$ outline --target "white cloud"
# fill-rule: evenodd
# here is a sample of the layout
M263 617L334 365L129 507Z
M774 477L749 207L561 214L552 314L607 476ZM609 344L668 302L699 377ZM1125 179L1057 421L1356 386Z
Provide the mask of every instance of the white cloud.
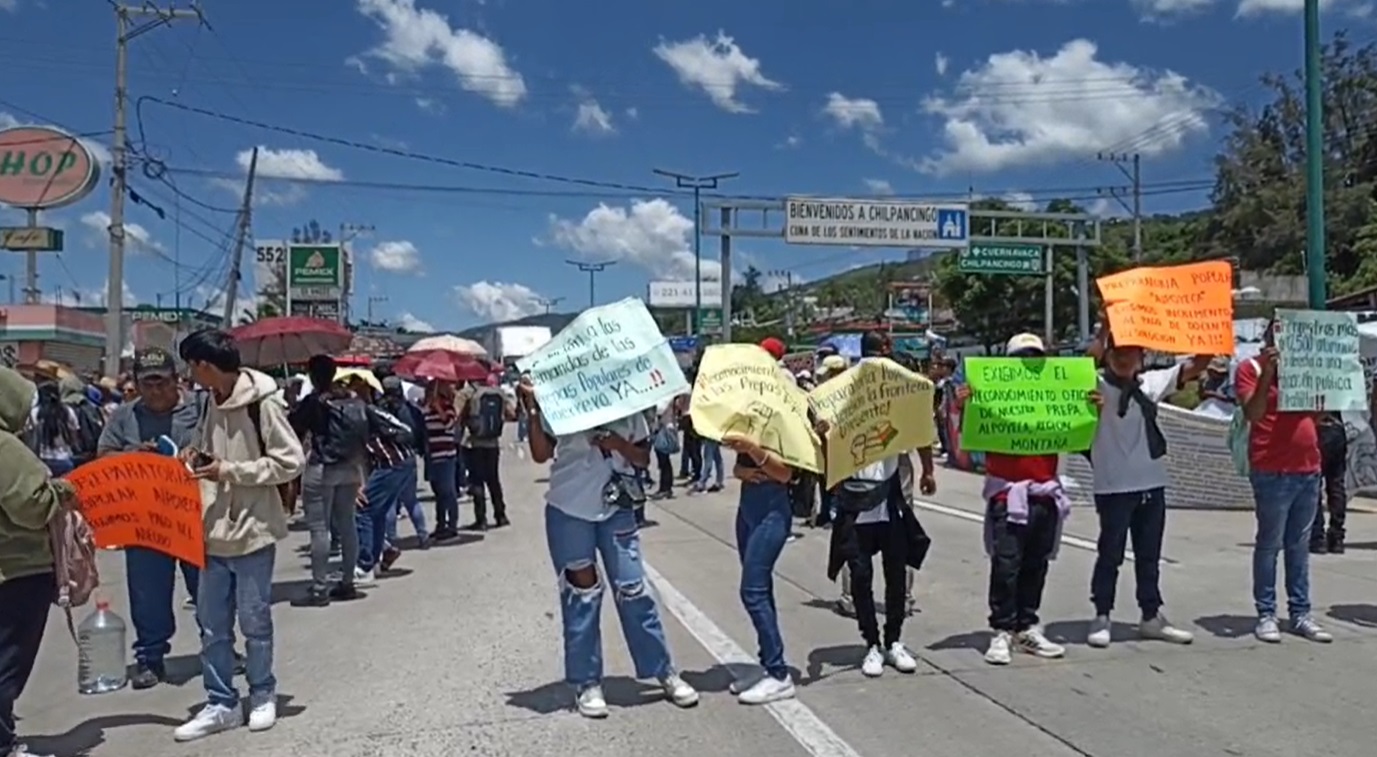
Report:
M877 195L891 195L895 194L893 187L889 181L881 179L866 178L862 181L871 193Z
M442 67L454 75L460 88L481 95L500 107L514 107L526 97L527 89L524 79L509 63L504 49L491 39L477 32L452 26L446 15L434 10L418 8L415 0L357 0L357 11L376 22L385 35L384 41L363 55L385 62L397 74L411 76L430 66ZM366 72L366 67L360 58L351 58L350 64Z
M369 261L375 269L397 273L420 273L422 263L419 250L412 242L404 240L379 242L369 253Z
M759 59L748 57L731 37L720 30L713 40L701 34L693 38L677 42L662 41L652 49L654 54L673 69L683 86L702 90L721 110L733 113L751 113L755 110L737 99L738 91L750 86L770 91L782 90L784 85L763 75Z
M398 327L406 331L416 333L432 333L436 331L435 327L430 323L416 316L409 312L403 312L394 319L394 324Z
M445 110L444 104L434 98L426 97L417 97L414 101L418 108L425 112L436 115L444 114Z
M18 8L18 0L0 0L0 10L11 12L16 12Z
M589 259L601 261L612 260L635 265L667 279L692 280L696 268L691 245L693 221L664 199L657 198L649 201L633 200L627 208L600 204L577 221L551 216L550 241L560 246L577 251ZM705 252L701 264L704 279L721 280L721 266L715 254Z
M572 127L573 131L598 136L609 135L617 132L610 113L604 109L588 91L575 85L571 90L578 100L574 121ZM627 116L635 119L634 109L630 109Z
M830 92L823 112L835 121L837 126L843 129L855 128L864 131L870 131L883 127L885 120L876 100L861 98L851 99L838 92Z
M1007 193L1002 199L1012 208L1026 212L1035 212L1040 208L1030 193L1016 191Z
M189 300L187 307L195 306L213 315L223 315L226 293L223 288L206 285L200 285L195 288L195 297ZM238 325L249 320L245 318L245 313L256 315L258 304L257 299L241 285L237 294L232 312L232 325Z
M126 247L136 251L159 252L163 250L163 246L152 238L152 235L147 228L139 224L127 222L124 224ZM111 218L106 211L92 211L81 216L79 220L82 225L93 232L91 236L92 244L98 246L108 241Z
M258 152L257 175L264 178L268 178L325 182L340 181L344 178L344 174L340 169L327 165L313 149L274 149L260 145ZM247 173L252 160L253 150L242 150L236 156L236 163L243 172Z
M624 112L627 118L631 120L635 120L639 118L639 109L634 106L630 106L625 109Z
M470 285L459 285L454 288L455 295L462 306L485 320L492 322L509 321L544 312L544 306L540 295L528 287L518 283L480 281Z
M1298 13L1303 10L1304 0L1240 0L1237 11L1238 16L1251 16L1272 13ZM1367 0L1320 0L1321 11L1342 7L1356 13L1369 4ZM1208 4L1209 0L1156 0L1157 4L1171 5L1173 3L1187 5L1193 1L1199 5Z
M91 287L72 288L68 287L60 287L51 292L44 293L39 297L43 302L71 307L104 307L108 300L108 278L99 288ZM130 307L138 304L138 297L125 281L122 285L121 307Z
M943 119L945 147L918 163L920 170L940 176L954 172L991 172L1008 168L1047 165L1092 153L1098 148L1127 143L1144 156L1155 156L1180 147L1188 137L1209 131L1204 112L1221 102L1219 95L1171 71L1159 73L1122 63L1107 63L1097 59L1098 47L1091 41L1080 39L1068 42L1052 56L1044 58L1035 52L1019 50L991 55L983 65L961 74L953 95L928 97L924 110Z
M800 136L791 134L785 138L782 142L776 145L776 149L796 149L803 145L803 138Z
M112 157L109 147L104 144L86 137L78 137L77 141L88 150L102 167L108 169L112 162ZM0 111L0 129L6 129L21 126L48 126L70 133L67 129L49 124L43 124L30 120L22 119L7 112ZM16 8L4 8L3 4L6 0L0 0L0 9L7 10L13 10Z
M935 56L935 69L938 76L945 76L949 66L949 58L941 52L937 52Z

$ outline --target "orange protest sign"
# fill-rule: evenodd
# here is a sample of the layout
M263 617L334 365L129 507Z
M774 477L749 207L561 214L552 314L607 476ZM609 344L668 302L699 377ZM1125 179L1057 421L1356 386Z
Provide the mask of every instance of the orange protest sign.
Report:
M1096 279L1097 285L1106 304L1109 324L1116 345L1134 346L1180 354L1208 354L1229 355L1234 354L1232 268L1228 261L1209 261L1176 266L1136 268Z
M142 547L158 551L199 567L205 566L205 551L200 488L183 463L172 457L143 452L101 458L82 466L65 477L76 489L80 510L92 527L98 547Z

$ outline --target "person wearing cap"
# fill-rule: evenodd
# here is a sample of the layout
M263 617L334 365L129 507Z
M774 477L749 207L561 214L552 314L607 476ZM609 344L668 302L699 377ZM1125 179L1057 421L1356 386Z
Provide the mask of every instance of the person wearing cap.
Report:
M1071 503L1058 478L1059 454L1023 455L986 452L983 497L987 503L985 518L985 543L991 566L988 599L990 609L989 622L994 634L983 659L991 665L1009 665L1014 649L1045 659L1062 658L1065 648L1049 640L1041 630L1038 614L1051 559L1056 557L1063 523L1070 513ZM1042 338L1030 333L1021 333L1007 340L1006 355L1011 358L1041 358L1047 354ZM972 394L968 384L956 389L956 400L961 408ZM1086 400L1097 406L1102 400L1097 392L1090 392Z
M96 450L97 458L138 451L174 454L192 444L201 416L200 405L181 391L177 379L175 362L171 354L159 347L138 351L134 357L134 381L138 397L115 408L99 437ZM165 658L170 652L176 629L174 594L179 561L158 551L137 547L123 549L131 621L135 632L133 648L136 667L129 680L134 689L147 689L166 679ZM199 586L199 569L182 561L180 568L189 596L195 598Z
M1198 404L1195 411L1223 418L1231 417L1237 406L1237 400L1231 380L1231 362L1229 356L1215 356L1209 363L1204 374L1197 383L1197 392Z
M1118 575L1131 536L1137 600L1141 613L1138 631L1140 638L1178 644L1190 644L1194 635L1172 625L1161 611L1160 564L1166 520L1165 487L1171 482L1166 464L1167 442L1157 420L1159 403L1214 365L1210 356L1197 356L1164 369L1144 370L1144 351L1141 347L1115 343L1103 317L1087 353L1103 365L1097 386L1108 411L1101 413L1089 455L1093 470L1093 493L1099 524L1096 560L1091 579L1091 598L1095 611L1086 641L1091 647L1106 648L1111 642L1110 614L1114 607Z

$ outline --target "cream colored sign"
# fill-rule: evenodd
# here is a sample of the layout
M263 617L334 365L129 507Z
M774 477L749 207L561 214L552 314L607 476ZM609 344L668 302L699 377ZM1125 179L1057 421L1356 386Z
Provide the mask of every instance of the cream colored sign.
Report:
M808 397L779 368L775 360L759 346L748 344L726 344L707 347L691 394L690 414L697 434L719 442L726 434L740 434L778 455L791 466L813 472L821 472L823 463L820 442L807 419Z
M817 387L810 394L816 412L828 422L826 466L828 488L868 465L913 449L932 445L936 438L934 415L934 385L928 378L908 370L887 358L865 361Z

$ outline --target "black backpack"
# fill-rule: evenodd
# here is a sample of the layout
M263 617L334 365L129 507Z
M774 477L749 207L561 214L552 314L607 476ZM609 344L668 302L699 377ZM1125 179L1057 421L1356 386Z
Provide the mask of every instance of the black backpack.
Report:
M79 404L71 406L77 419L77 429L71 444L74 462L79 465L95 458L99 440L105 424L105 419L101 408L88 400L85 400Z
M370 438L385 442L407 451L413 450L415 446L415 432L411 426L382 407L369 405L366 410L370 427Z
M322 397L317 400L322 406L324 421L321 428L311 430L311 444L318 463L328 465L361 461L366 453L366 447L373 429L368 404L356 397Z
M474 409L470 416L469 429L472 438L483 440L500 439L505 419L506 405L505 397L499 391L486 391L477 396L474 400Z

